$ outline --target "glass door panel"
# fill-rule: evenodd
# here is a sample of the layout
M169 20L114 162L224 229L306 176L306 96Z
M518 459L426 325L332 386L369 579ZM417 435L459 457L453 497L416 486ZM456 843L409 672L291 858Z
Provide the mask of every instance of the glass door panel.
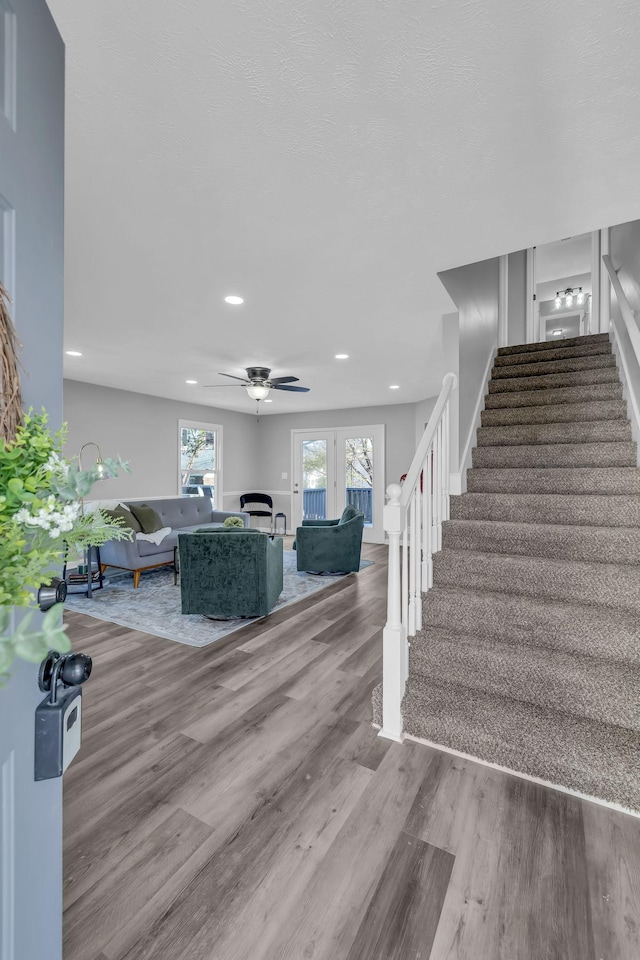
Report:
M335 440L333 432L323 431L314 432L298 431L293 433L294 448L293 507L294 525L299 526L303 520L321 520L334 518L335 512Z
M373 437L350 437L344 439L344 482L345 504L351 505L364 514L366 526L371 526L373 521L373 492L374 480Z
M302 440L302 469L303 519L308 520L327 519L327 439L322 439Z

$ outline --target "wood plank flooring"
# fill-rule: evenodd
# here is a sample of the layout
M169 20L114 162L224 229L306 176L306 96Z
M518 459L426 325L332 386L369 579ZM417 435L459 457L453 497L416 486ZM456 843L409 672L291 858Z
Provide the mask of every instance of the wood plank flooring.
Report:
M95 670L85 689L83 748L65 776L65 960L529 960L637 960L640 956L640 821L416 743L395 744L378 738L370 725L370 693L380 677L386 567L385 547L364 546L375 565L200 650L69 612L67 616L73 648L92 654Z

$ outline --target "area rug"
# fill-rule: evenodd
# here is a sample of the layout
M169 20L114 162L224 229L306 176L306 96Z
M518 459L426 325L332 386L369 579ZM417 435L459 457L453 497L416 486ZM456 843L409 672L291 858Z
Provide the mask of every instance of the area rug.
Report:
M197 647L205 646L260 618L239 618L231 620L210 620L200 615L182 615L180 587L173 584L173 568L168 567L143 573L139 588L134 591L132 574L118 574L110 578L102 590L94 591L91 600L81 594L69 594L65 605L70 610L156 636ZM322 590L351 573L319 576L296 571L296 555L294 551L285 551L283 555L283 590L272 612ZM360 569L370 566L374 562L362 559Z

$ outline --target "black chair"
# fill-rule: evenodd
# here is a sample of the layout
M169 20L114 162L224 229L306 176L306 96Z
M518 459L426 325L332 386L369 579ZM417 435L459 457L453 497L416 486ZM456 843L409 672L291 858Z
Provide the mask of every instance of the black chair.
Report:
M240 508L242 512L246 512L252 517L269 517L271 521L270 527L273 521L273 500L271 496L260 493L247 493L240 496ZM269 509L256 509L255 505L269 506ZM249 509L246 508L246 504L249 504Z

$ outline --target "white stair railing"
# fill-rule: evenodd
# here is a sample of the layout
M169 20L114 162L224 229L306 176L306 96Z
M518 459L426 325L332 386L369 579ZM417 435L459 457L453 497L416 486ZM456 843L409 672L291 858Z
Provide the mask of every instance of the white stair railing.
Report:
M383 633L383 715L380 736L399 741L402 737L401 703L408 674L408 639L422 627L422 594L433 585L432 555L442 548L442 523L449 517L449 398L458 381L454 373L448 373L403 485L391 484L387 489L388 501L384 508L383 522L389 543L387 620Z

